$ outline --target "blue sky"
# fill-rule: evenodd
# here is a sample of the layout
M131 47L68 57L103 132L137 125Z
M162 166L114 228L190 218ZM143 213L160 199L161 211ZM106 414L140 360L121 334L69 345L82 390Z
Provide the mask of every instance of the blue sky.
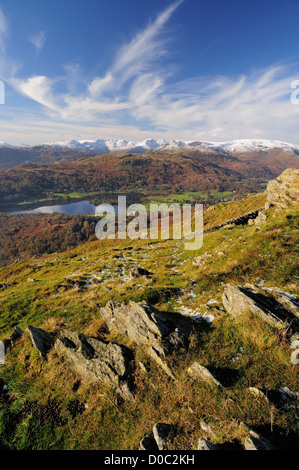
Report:
M76 139L121 138L137 142L147 138L221 141L248 138L283 140L298 144L299 105L291 104L292 82L299 79L299 49L298 32L299 0L125 0L18 0L0 0L0 77L6 85L5 105L0 105L0 140L12 143L37 143Z

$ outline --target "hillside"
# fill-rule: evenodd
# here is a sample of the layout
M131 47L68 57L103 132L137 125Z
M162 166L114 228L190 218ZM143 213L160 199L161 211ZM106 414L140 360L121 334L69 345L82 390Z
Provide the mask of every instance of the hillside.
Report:
M23 200L27 198L43 198L48 193L64 193L77 191L87 193L115 191L137 191L147 193L160 193L165 191L171 194L186 191L199 191L204 192L208 190L227 191L235 191L246 196L247 192L263 190L265 182L280 174L282 170L254 161L240 161L229 155L221 155L214 153L191 152L187 151L183 152L131 154L118 153L86 158L73 162L59 162L52 164L35 164L25 165L7 170L0 170L0 199L1 203Z
M77 246L88 241L95 240L95 226L98 219L92 215L84 216L69 216L57 213L51 214L22 214L14 215L0 212L0 266L4 266L19 260L41 255L64 251ZM206 210L204 220L206 230L214 225L224 222L228 217L233 218L254 210L258 210L264 204L266 197L263 193L259 195L251 195L242 201L220 204L216 206L212 206ZM170 203L168 195L162 199Z
M20 260L0 270L0 338L8 340L4 366L0 366L0 443L3 448L28 449L135 449L161 445L160 437L169 450L194 450L202 446L217 446L221 449L265 448L298 449L298 405L299 389L298 366L291 362L291 342L298 337L298 219L298 171L290 170L268 185L268 193L216 206L206 211L205 227L216 229L205 234L203 248L197 252L184 251L183 240L126 240L92 241L67 251ZM240 217L257 210L254 220Z
M56 148L45 146L22 147L2 146L0 144L0 168L10 168L29 163L48 163L62 160L67 161L74 161L87 156L93 155L93 153L87 150L85 151L73 149Z
M52 215L42 214L8 215L0 212L0 267L4 266L18 260L47 253L48 254L69 249L77 246L87 241L96 239L95 234L95 225L97 221L94 217L76 216L68 216L56 213Z

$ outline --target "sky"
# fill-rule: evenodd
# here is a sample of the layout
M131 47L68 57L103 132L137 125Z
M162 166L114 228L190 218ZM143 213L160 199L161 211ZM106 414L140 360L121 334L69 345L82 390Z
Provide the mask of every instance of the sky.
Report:
M5 103L0 105L0 141L12 144L35 144L61 141L115 138L138 142L148 138L212 141L218 142L236 139L270 139L299 144L299 32L298 28L299 0L57 0L0 0L0 79L5 87Z

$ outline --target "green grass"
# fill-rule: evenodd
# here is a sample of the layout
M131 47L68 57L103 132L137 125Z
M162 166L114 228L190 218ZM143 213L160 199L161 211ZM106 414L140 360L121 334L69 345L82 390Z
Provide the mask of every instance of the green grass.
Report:
M277 428L290 432L296 430L295 410L284 411L249 394L248 387L253 386L273 390L284 385L295 391L299 390L298 366L293 366L290 361L290 349L274 330L253 318L247 317L236 322L225 312L206 304L211 298L220 302L225 283L239 284L265 282L265 286L277 287L296 295L298 283L298 207L294 206L286 211L276 212L272 209L267 210L268 220L259 230L254 226L241 226L223 229L205 235L202 249L197 252L183 251L183 241L115 240L90 242L67 252L17 262L0 270L0 283L9 284L8 290L0 290L0 338L8 337L16 325L24 329L29 324L57 332L67 323L67 327L91 335L96 335L102 322L98 309L110 300L125 302L146 300L165 312L180 311L182 306L194 311L213 314L215 319L211 327L203 328L194 333L190 350L170 357L169 362L176 371L177 381L173 382L165 376L140 348L134 346L136 365L141 360L148 370L146 375L137 366L136 377L136 398L133 404L120 402L114 392L103 388L100 384L91 386L82 382L77 390L73 387L79 379L51 352L47 361L42 360L32 348L29 339L25 336L7 357L6 365L0 368L0 378L9 385L11 402L7 403L0 394L0 446L16 449L136 449L141 438L150 432L156 421L168 422L176 425L177 435L172 445L174 449L196 449L198 437L207 437L200 429L200 421L205 420L215 427L214 441L221 443L236 439L241 442L245 434L239 424ZM258 194L242 201L221 204L207 213L207 223L211 225L260 207L263 198ZM186 375L186 369L196 359L229 382L224 390L209 389L205 384L193 383ZM45 407L50 400L56 400L60 407L61 424L57 425L51 421L44 423L39 413L26 413L26 402L34 402ZM144 267L154 274L151 280L129 278L130 269L136 265ZM86 404L86 410L74 419L67 410L72 399ZM106 340L116 340L106 332ZM126 345L127 338L116 338Z
M89 197L94 196L98 194L97 192L85 193L87 192L70 192L68 193L53 193L53 196L56 198L67 198L74 199L78 198Z
M194 203L195 201L199 201L203 202L209 199L211 196L217 200L227 199L228 200L232 198L234 194L233 192L225 191L221 192L213 190L206 192L202 192L188 191L181 193L164 195L162 196L151 195L146 197L146 205L157 203L165 203L169 204L176 203L181 204L190 203Z

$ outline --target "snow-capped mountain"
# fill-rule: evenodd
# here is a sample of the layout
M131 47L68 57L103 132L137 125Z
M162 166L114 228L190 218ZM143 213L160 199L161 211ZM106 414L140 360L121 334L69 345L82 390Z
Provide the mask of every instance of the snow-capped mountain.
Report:
M163 146L167 144L167 141L151 139L149 139L136 143L131 141L112 139L97 139L95 140L89 140L75 141L75 140L63 142L51 143L45 144L46 146L66 148L78 150L88 150L96 152L105 153L136 149L140 151L147 150L158 149Z
M259 152L268 151L274 149L297 153L299 150L299 145L296 145L280 141L272 140L242 139L222 142L202 141L195 140L191 141L175 140L169 141L161 139L147 139L136 143L131 141L114 139L96 139L94 140L83 140L79 141L75 140L65 141L32 146L23 144L19 145L11 145L6 142L0 142L0 148L22 148L41 147L46 148L48 147L69 149L79 151L86 151L103 153L107 153L128 150L135 150L140 152L144 151L153 150L159 151L176 150L183 148L205 150L211 150L226 153L239 153L252 151Z
M234 157L241 161L254 160L281 168L299 167L299 145L295 145L281 141L248 139L222 142L201 141L197 140L187 141L179 140L147 139L139 142L117 139L96 139L94 140L74 140L36 145L32 146L23 144L17 145L11 145L5 142L0 142L0 168L10 168L25 163L50 163L56 161L73 161L83 158L106 154L122 152L129 153L141 153L157 152L166 153L187 150L199 151L205 154L218 154L222 157Z
M282 150L289 152L295 152L299 150L299 146L280 141L268 140L245 139L243 140L236 140L225 142L204 142L203 144L215 150L231 153L237 153L253 151L268 151L273 149L277 149Z
M13 146L12 146L6 142L1 142L0 140L0 148L13 148Z
M288 152L297 153L299 150L299 146L279 141L269 140L258 140L252 139L236 140L224 142L194 141L189 141L175 140L171 141L150 139L135 143L130 141L111 139L96 139L98 140L69 141L45 144L46 146L67 148L81 151L88 150L93 152L106 153L125 150L135 150L141 152L151 150L160 151L175 150L183 148L205 150L211 150L223 153L239 153L252 151L259 152L268 151L274 149L282 150Z

